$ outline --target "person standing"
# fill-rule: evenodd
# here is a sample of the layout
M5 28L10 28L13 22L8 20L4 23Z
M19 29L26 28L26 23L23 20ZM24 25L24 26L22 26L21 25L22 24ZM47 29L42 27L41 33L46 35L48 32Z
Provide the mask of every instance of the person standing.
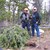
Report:
M36 7L34 7L33 10L31 23L33 24L31 25L32 31L32 36L35 36L35 33L34 32L36 28L37 36L38 37L40 37L40 33L38 25L39 27L40 23L40 16L38 12Z
M22 28L26 29L25 28L26 26L27 29L29 34L31 35L30 30L30 26L29 17L28 8L24 8L23 13L21 15L20 20L21 18Z

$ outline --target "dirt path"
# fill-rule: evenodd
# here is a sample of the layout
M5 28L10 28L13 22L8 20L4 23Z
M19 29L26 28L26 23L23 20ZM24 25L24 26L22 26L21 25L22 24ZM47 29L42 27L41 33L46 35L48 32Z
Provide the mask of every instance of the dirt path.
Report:
M24 48L24 50L50 50L50 30L49 29L45 30L45 33L43 35L41 35L41 37L40 37L40 42L39 43L37 37L34 38L32 38L30 40L28 40L27 44L33 43L32 44L35 42L37 45L36 47L33 47L33 46L27 46ZM33 39L34 39L34 40ZM39 46L38 45L39 45ZM37 47L38 46L38 47Z

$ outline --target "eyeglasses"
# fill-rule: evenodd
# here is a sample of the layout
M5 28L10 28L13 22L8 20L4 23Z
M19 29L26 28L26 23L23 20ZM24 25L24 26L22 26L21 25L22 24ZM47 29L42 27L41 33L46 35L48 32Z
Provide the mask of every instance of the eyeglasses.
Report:
M35 10L37 9L32 9Z
M27 11L29 10L25 10L23 11Z

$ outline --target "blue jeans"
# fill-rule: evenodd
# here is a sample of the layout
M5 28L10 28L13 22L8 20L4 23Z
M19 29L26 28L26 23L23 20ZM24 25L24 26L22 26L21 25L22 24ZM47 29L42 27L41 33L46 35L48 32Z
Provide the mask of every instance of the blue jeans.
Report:
M27 27L27 30L30 31L30 26L29 22L22 22L22 28L26 29L24 28Z
M40 37L40 34L39 29L37 24L33 24L32 27L32 35L33 37L35 33L34 32L36 28L37 33L37 37Z

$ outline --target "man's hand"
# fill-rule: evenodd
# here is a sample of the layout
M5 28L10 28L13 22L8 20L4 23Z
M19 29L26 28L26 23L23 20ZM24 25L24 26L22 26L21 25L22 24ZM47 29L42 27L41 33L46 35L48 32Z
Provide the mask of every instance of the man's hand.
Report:
M35 23L38 24L38 22Z

